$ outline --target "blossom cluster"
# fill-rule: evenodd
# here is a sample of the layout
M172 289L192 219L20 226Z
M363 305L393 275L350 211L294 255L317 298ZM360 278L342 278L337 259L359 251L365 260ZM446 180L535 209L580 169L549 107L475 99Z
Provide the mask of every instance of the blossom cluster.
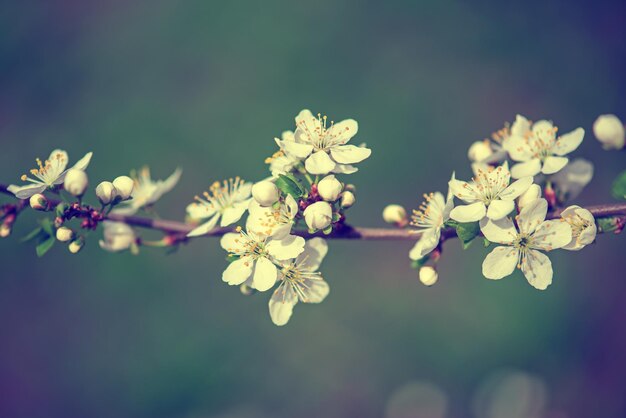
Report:
M207 234L219 227L227 227L238 223L246 215L245 221L232 232L226 233L221 240L221 247L227 251L229 264L222 276L223 281L231 285L240 286L242 293L265 292L276 287L269 301L269 314L275 325L283 325L288 322L297 303L321 303L329 293L329 287L318 269L328 250L324 236L344 227L345 211L355 203L355 190L353 185L343 183L335 176L352 174L358 170L354 165L368 158L372 151L363 145L358 146L347 143L358 133L357 121L350 119L335 123L319 113L316 117L308 110L303 110L295 117L295 130L282 132L281 138L274 139L279 150L266 160L271 175L256 183L247 182L238 177L215 183L187 207L187 219L198 224L187 236L194 237ZM322 235L307 240L296 234L302 224L308 233Z

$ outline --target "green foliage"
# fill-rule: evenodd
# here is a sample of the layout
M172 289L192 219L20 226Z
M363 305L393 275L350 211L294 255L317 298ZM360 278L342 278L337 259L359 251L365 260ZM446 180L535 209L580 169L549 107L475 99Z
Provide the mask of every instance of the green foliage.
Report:
M37 256L41 257L47 253L53 246L55 244L56 240L54 236L49 236L49 237L42 242L41 242L36 246L36 250Z
M470 223L456 223L455 227L457 235L461 241L464 249L468 248L472 241L479 235L480 231L479 222L472 222Z
M626 171L622 171L614 181L612 185L612 194L614 198L622 200L626 200Z
M302 197L305 193L305 189L301 186L300 181L290 174L285 175L279 175L279 179L276 179L275 184L283 193L291 195L296 200Z

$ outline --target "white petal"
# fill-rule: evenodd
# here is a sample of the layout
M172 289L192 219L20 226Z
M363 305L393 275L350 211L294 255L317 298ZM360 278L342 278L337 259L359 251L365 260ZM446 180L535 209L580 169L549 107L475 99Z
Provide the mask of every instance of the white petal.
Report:
M562 156L572 152L577 149L583 140L585 131L584 129L579 127L573 131L566 134L558 138L552 150L556 155Z
M189 217L196 220L201 219L205 219L214 215L215 214L215 210L213 206L197 202L193 202L186 207L186 212Z
M518 261L518 250L513 247L505 246L498 246L489 253L483 262L482 269L483 274L486 278L494 280L500 279L509 275L514 271Z
M259 257L256 261L254 268L253 287L257 290L262 292L267 290L274 286L277 278L277 270L275 265L271 261L264 257Z
M528 141L525 137L519 136L510 136L504 143L504 148L509 154L511 158L516 161L528 161L533 158L533 153Z
M560 157L548 156L544 161L541 171L544 174L553 174L559 171L568 164L568 157Z
M302 237L290 235L282 239L272 239L266 246L267 251L275 258L278 260L285 260L295 258L304 251L305 240Z
M244 251L245 245L243 244L247 241L238 233L227 233L221 238L220 243L221 247L228 252L232 253L236 253Z
M517 219L519 230L523 233L531 233L545 220L547 212L547 200L540 198L531 202L522 209Z
M326 298L329 293L329 287L327 283L323 279L319 278L320 279L305 279L301 290L304 296L301 302L308 303L320 303Z
M370 149L353 145L343 145L331 148L330 152L334 160L339 163L344 164L351 164L358 163L366 159L372 154Z
M88 152L85 156L75 163L73 167L74 168L84 171L88 166L92 157L93 153L92 152ZM67 154L66 157L67 159Z
M513 178L520 178L530 176L534 176L541 172L541 162L538 158L534 158L526 162L516 164L511 167L511 174Z
M528 190L528 189L533 183L533 177L523 177L509 185L506 189L499 194L499 198L507 200L513 200L521 195Z
M222 280L230 285L239 285L245 282L250 276L252 272L253 262L251 257L244 257L229 264L229 265L223 273Z
M332 171L335 167L335 163L325 151L317 151L307 158L305 162L305 167L307 171L311 174L326 174Z
M161 183L160 190L160 194L161 196L166 193L170 191L176 186L180 179L182 175L182 168L176 168L176 170L166 179Z
M488 209L486 214L488 218L494 220L494 221L499 220L505 217L512 212L515 206L513 200L494 200L489 204Z
M297 296L290 284L284 283L276 289L269 301L269 312L273 323L278 326L283 326L288 322L293 312L293 308L298 301Z
M236 192L233 195L233 201L240 202L246 201L250 198L253 185L253 183L249 182L243 184L238 187Z
M552 283L553 272L551 262L545 254L535 250L529 250L526 255L526 257L522 259L521 269L529 283L530 284L537 289L544 290Z
M420 260L431 252L436 248L439 243L440 238L440 234L439 229L431 229L423 232L421 237L416 243L409 253L409 258L413 260Z
M221 227L225 227L234 223L238 221L243 215L246 211L249 205L249 201L244 201L246 202L241 202L233 204L233 206L228 208L224 209L221 220L220 225Z
M290 141L283 141L280 145L283 150L287 153L293 156L298 158L303 159L309 156L313 150L313 146L309 144L292 142Z
M556 184L558 191L564 195L568 201L577 197L586 185L590 182L593 177L593 164L583 159L576 159L568 164L568 165L556 174L550 178Z
M351 119L347 119L333 125L329 130L328 135L336 136L337 141L343 144L347 143L350 139L356 135L358 131L358 124L355 120Z
M326 255L328 251L327 241L322 238L317 237L306 241L303 252L297 257L296 262L300 269L312 272L317 271L323 259Z
M203 235L214 229L219 219L219 214L215 214L210 220L205 223L200 225L187 234L187 237L194 237Z
M470 183L453 178L448 182L449 190L453 195L462 200L469 203L477 201L477 193Z
M355 167L351 165L345 164L336 164L336 165L332 172L336 174L352 174L358 171L358 168Z
M450 214L450 218L459 222L473 222L481 220L486 214L486 207L484 203L480 202L478 202L468 205L463 205L457 206L451 210Z
M510 218L506 218L496 221L485 218L480 221L480 228L482 233L488 240L495 243L506 244L512 243L518 235L512 220Z
M524 136L530 131L531 125L527 118L523 116L518 114L515 121L511 126L511 135L518 136Z
M532 235L532 247L548 251L559 248L561 248L568 244L572 239L572 231L570 225L566 222L562 220L549 220L541 223Z
M54 170L60 175L64 170L67 166L69 159L67 152L63 150L59 149L55 149L49 154L48 160L52 165Z
M46 185L34 184L24 186L20 186L12 185L8 186L7 190L15 195L18 199L27 199L35 194L43 192L46 189Z

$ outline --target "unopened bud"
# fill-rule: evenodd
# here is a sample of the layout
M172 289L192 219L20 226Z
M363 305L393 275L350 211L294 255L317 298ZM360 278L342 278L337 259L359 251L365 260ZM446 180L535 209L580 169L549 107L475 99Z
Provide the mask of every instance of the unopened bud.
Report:
M531 202L541 197L542 193L541 192L541 187L537 184L532 184L523 194L519 196L518 201L518 206L520 210L527 206Z
M48 201L46 197L42 194L38 193L30 197L30 198L29 202L32 209L36 210L43 211L47 210L48 206Z
M10 235L12 231L11 226L3 223L3 224L0 225L0 238L4 238L9 236Z
M344 188L344 190L353 192L354 194L356 191L356 186L353 184L346 184Z
M84 246L85 242L83 237L78 237L78 238L71 242L68 246L69 251L74 254L79 253L77 252L81 251Z
M79 197L83 195L88 185L88 178L86 173L82 170L74 168L70 168L67 172L65 176L64 183L64 189L69 193L75 196Z
M73 232L70 228L61 226L63 227L58 228L56 232L56 237L58 241L65 242L69 241L74 237L74 233Z
M322 197L325 201L332 202L336 201L339 197L343 189L343 185L336 179L334 175L328 175L321 180L317 185L318 194Z
M405 226L407 223L407 213L404 207L396 204L392 204L385 207L382 214L383 218L385 222L390 224L394 224L398 226Z
M96 194L100 202L104 205L111 203L115 198L117 193L116 189L113 183L106 181L102 181L96 188Z
M602 144L604 149L621 149L624 147L626 134L624 126L618 117L612 114L606 114L604 115L600 115L593 124L593 130L596 137Z
M253 185L252 190L252 195L256 202L263 207L267 207L271 206L276 202L277 202L280 196L280 193L277 187L273 182L265 180L266 181L261 181Z
M340 204L342 208L347 209L354 205L356 199L354 193L350 191L344 191L342 194Z
M243 283L240 287L240 290L243 295L248 296L253 295L251 294L255 293L255 289L248 285L244 284Z
M127 200L131 197L134 187L134 181L130 177L126 176L120 176L115 178L112 183L115 188L117 192L117 197L122 200Z
M320 201L314 203L310 205L305 209L304 214L305 221L310 230L322 230L326 228L331 224L332 218L332 208L330 204L324 201Z
M422 266L419 271L419 279L421 283L427 286L431 286L435 284L438 280L438 274L435 268L431 266Z
M490 145L488 139L483 141L477 141L473 143L470 147L468 151L468 158L473 162L480 162L491 156L493 152Z

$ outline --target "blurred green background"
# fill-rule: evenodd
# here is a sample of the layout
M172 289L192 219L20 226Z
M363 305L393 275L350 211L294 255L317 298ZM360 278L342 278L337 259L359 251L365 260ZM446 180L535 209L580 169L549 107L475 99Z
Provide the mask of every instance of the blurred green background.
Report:
M92 1L6 2L0 7L0 181L12 182L55 147L67 149L73 162L90 149L95 154L88 172L93 184L147 164L162 179L178 166L185 168L180 185L157 206L161 217L183 219L186 203L215 180L238 175L253 181L266 175L265 157L276 151L272 138L293 127L293 117L304 107L338 120L353 117L361 124L355 143L365 141L374 153L349 180L358 187L357 204L348 213L351 224L380 227L382 207L393 202L416 208L424 191L444 190L452 169L462 178L471 175L465 153L471 142L486 137L520 112L532 119L550 118L565 132L582 125L588 134L576 154L596 163L596 176L577 204L610 202L609 183L625 165L623 153L603 152L590 131L596 115L610 112L626 118L626 13L623 2L600 3L461 1L418 2L400 1L232 2ZM520 273L499 282L485 280L479 271L485 252L478 245L462 252L457 242L448 242L439 268L440 282L430 289L421 285L408 262L409 242L334 242L322 268L332 293L321 306L299 306L287 327L273 327L267 311L268 293L246 298L220 281L225 255L216 239L196 240L171 257L147 248L138 256L103 253L94 235L78 257L58 245L43 259L36 258L32 246L17 243L35 219L31 214L20 220L12 237L0 241L0 417L437 417L492 416L515 417L626 417L624 236L602 236L582 253L554 252L555 283L544 293L531 288ZM493 402L519 406L500 415ZM497 376L512 375L514 383L500 384Z

